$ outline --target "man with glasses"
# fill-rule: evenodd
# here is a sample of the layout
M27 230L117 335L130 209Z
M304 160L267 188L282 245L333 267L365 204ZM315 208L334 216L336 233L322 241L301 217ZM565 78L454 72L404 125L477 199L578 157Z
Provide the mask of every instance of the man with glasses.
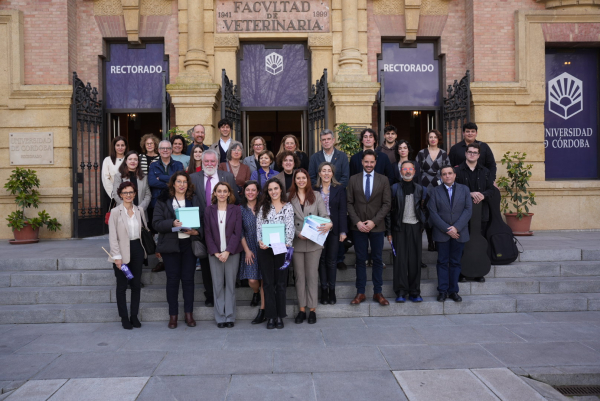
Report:
M392 197L392 207L386 218L386 234L389 242L393 245L395 252L393 256L393 289L397 296L396 303L405 303L407 296L411 302L422 302L423 300L420 294L420 289L422 250L422 231L425 220L423 205L427 190L413 181L415 174L415 166L413 161L404 161L401 165L400 172L402 180L391 187Z
M190 157L192 149L195 145L202 145L203 151L207 150L209 147L203 143L205 138L205 127L201 124L196 124L192 130L191 135L193 139L193 143L188 146L186 153Z
M148 167L148 181L152 195L152 199L149 208L154 209L157 199L163 190L167 188L171 176L176 172L184 169L183 164L171 157L172 151L171 141L164 140L159 143L159 154L160 158L151 163ZM158 253L156 255L160 262L151 270L154 272L159 272L164 270L164 265L160 256Z
M347 187L349 176L349 167L348 156L343 152L334 147L335 142L334 133L328 129L323 129L320 134L320 140L322 147L322 152L315 152L310 158L309 171L310 178L313 186L316 186L318 175L318 169L321 163L326 161L332 163L335 168L335 179L345 188Z
M480 159L481 147L480 143L471 143L467 145L465 156L466 160L457 167L456 182L468 186L474 204L478 204L482 202L481 217L481 234L485 237L490 215L488 200L493 194L494 189L491 171L477 161ZM485 277L478 277L471 279L479 282L485 282ZM468 279L461 274L459 281L465 281Z

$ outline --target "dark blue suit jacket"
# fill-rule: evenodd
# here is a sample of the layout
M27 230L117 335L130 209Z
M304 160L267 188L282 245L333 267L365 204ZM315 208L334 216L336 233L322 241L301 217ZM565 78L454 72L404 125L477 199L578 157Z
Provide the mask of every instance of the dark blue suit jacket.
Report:
M395 178L394 167L386 154L380 151L376 151L377 155L377 159L376 164L374 171L387 177L388 178L390 187L394 184ZM357 153L351 157L350 162L350 176L363 172L362 159L363 152L362 150Z
M335 148L334 151L331 163L335 166L335 179L346 189L350 175L349 170L349 164L347 155L343 152ZM310 155L309 171L308 169L312 185L316 187L318 174L318 168L321 163L325 162L325 158L322 150Z
M446 242L451 238L447 233L448 227L453 226L457 229L460 237L457 241L461 243L466 243L469 239L468 224L472 214L472 202L469 188L463 184L454 183L453 188L452 203L450 201L446 186L442 184L434 188L429 192L430 196L427 206L430 212L429 223L433 228L433 240L437 242Z

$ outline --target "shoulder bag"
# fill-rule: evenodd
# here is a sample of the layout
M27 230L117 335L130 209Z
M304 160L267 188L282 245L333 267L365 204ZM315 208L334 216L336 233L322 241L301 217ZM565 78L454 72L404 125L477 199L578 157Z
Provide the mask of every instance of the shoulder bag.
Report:
M116 205L116 203L114 199L111 199L111 201L109 205L109 209L108 211L105 215L105 224L108 225L109 223L110 215L112 210ZM113 205L113 202L115 202L115 205Z

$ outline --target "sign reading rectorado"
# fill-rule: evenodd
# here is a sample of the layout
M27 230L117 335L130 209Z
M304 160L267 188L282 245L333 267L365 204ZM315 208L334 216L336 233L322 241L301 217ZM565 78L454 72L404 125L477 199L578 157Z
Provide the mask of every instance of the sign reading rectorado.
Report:
M233 1L228 0L217 2L216 18L217 32L221 33L236 32L330 32L330 12L329 1L313 0L294 1L290 0L276 1Z
M53 133L45 132L38 133L9 133L9 143L10 165L49 165L54 164L53 149L54 151L53 140Z

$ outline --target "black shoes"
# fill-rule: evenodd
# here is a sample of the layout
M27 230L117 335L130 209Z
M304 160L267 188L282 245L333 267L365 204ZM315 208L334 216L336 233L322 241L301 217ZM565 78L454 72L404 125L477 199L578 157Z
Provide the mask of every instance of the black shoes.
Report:
M266 321L265 314L265 310L260 308L254 320L252 320L251 324L260 324Z
M301 324L306 318L306 313L302 311L299 311L299 312L295 319L295 323L297 324Z
M458 282L467 282L467 278L461 274L459 274L459 277Z
M220 328L224 328L226 327L226 323L217 323L217 327Z
M321 292L321 304L325 305L329 303L329 291L327 288L323 289L322 287Z
M122 325L124 329L131 330L133 329L133 326L129 320L130 319L125 318L121 318Z
M279 317L276 319L276 323L275 327L278 329L282 329L284 328L284 324L282 319L283 318Z
M473 280L480 283L485 283L485 277L478 277Z
M257 306L261 303L261 299L260 292L261 291L254 293L251 301L250 306L253 307Z
M440 302L444 302L447 298L447 294L445 293L439 293L437 297L437 301Z
M315 324L317 320L315 311L310 311L309 314L308 320L308 324Z
M131 316L130 321L131 325L136 328L141 328L142 325L137 316Z
M462 302L462 298L457 294L459 293L450 293L448 297L454 301L457 302Z
M153 272L160 272L165 270L164 263L162 262L158 262L156 266L152 269L150 270Z
M331 305L335 305L337 301L336 295L335 292L335 288L331 289L329 289L329 304Z
M347 268L346 264L344 262L340 262L337 264L337 268L340 270L346 270Z
M214 298L210 297L212 298L207 298L205 301L205 306L208 307L214 307Z
M267 329L274 329L276 324L276 322L275 324L276 319L268 319L267 324Z
M226 322L225 325L225 327L229 328L233 328L234 326L234 322Z
M436 249L435 246L433 242L429 242L428 245L428 251L432 252L437 250Z

